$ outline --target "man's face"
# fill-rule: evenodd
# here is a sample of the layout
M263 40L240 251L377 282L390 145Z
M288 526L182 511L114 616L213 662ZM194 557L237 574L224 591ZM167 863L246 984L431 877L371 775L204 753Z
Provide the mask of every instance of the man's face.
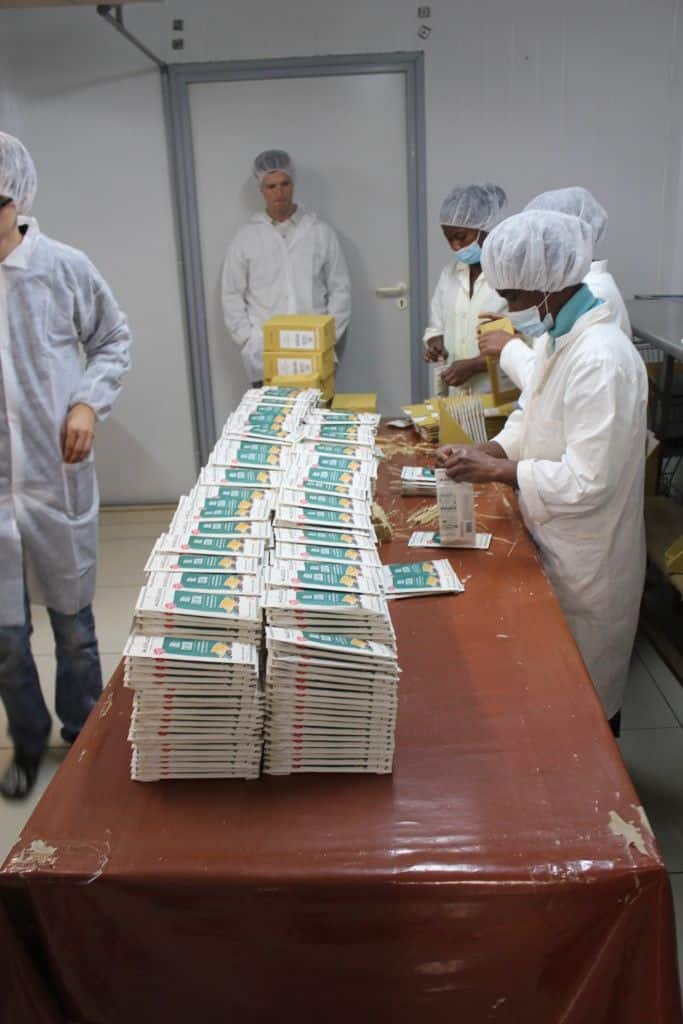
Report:
M285 220L292 214L294 188L292 180L286 172L276 171L264 176L260 186L260 190L264 198L268 215L274 220Z
M0 239L10 234L15 230L17 223L17 211L14 201L7 202L8 197L0 194Z
M507 301L510 312L518 312L529 309L534 306L540 307L544 301L544 293L541 291L528 291L513 289L504 289L497 292Z
M474 242L483 241L484 233L477 229L473 229L456 226L446 226L442 225L442 230L447 242L451 249L455 252L467 247Z

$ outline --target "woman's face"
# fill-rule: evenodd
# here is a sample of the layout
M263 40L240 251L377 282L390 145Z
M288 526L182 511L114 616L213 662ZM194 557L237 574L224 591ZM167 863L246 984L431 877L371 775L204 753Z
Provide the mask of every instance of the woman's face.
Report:
M475 242L483 243L486 233L477 229L467 228L456 226L448 226L442 225L442 230L448 244L453 251L457 252Z

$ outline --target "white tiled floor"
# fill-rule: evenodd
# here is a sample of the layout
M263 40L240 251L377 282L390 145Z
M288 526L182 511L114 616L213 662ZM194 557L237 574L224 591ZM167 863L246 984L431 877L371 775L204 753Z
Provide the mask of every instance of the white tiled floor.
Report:
M622 717L622 734L618 743L629 774L645 808L669 872L674 898L678 938L679 976L683 982L683 687L646 638L639 635L633 656Z
M119 662L122 648L129 631L134 602L143 579L143 568L155 538L167 528L175 507L159 507L121 510L103 510L101 517L97 591L94 609L104 682L108 681ZM42 766L37 786L26 801L13 803L0 799L0 864L6 856L63 758L65 747L59 735L59 723L54 715L55 669L52 635L47 614L43 607L34 607L32 613L34 628L32 646L46 700L53 713L54 721L48 756ZM4 710L0 703L0 775L4 772L11 755L11 742L7 736Z
M646 639L640 637L636 644L624 706L622 736L618 745L653 827L671 876L679 934L679 966L683 978L683 767L683 688ZM112 675L129 629L134 600L142 580L142 569L154 539L166 528L172 512L171 508L103 510L95 614L105 681ZM36 788L26 803L0 802L0 864L5 857L64 756L57 727L51 735L51 749L43 765ZM42 684L50 707L54 705L54 661L50 626L44 609L35 608L33 646ZM4 715L0 706L0 774L12 753L6 734Z

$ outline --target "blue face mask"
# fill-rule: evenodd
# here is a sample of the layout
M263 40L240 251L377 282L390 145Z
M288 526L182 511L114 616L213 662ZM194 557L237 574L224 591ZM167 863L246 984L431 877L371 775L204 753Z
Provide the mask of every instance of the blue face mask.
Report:
M481 248L478 242L475 242L455 252L455 256L458 261L467 265L479 264L481 260Z
M509 311L507 315L518 333L533 337L539 337L551 329L554 324L554 319L547 309L547 295L545 295L544 300L546 307L546 314L542 319L537 305L524 310L516 312Z

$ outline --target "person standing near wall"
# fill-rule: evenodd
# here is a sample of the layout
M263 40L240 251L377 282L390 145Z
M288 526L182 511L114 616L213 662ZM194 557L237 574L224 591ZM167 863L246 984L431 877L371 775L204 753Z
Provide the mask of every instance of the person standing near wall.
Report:
M277 314L329 314L334 316L337 341L348 327L351 311L350 283L346 262L336 233L314 213L294 203L294 170L289 156L285 151L269 150L255 157L253 171L265 203L265 211L256 214L239 231L227 249L222 276L222 304L226 328L240 349L248 380L253 384L260 384L263 377L263 323Z
M56 656L56 711L62 723L61 736L73 743L102 690L101 670L91 603L95 592L99 499L92 449L96 423L107 416L129 368L130 330L109 288L85 254L44 236L30 213L36 191L36 172L29 152L19 140L0 131L0 565L0 695L5 707L14 748L13 760L0 783L0 791L8 799L24 798L32 789L51 729L51 717L44 700L30 644L32 630L30 600L46 604L54 635Z

